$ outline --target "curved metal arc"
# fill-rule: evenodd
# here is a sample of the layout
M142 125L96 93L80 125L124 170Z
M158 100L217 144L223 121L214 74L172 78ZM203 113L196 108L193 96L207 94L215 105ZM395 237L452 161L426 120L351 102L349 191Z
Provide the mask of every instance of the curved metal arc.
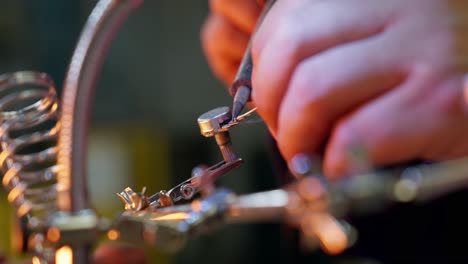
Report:
M74 52L64 83L62 101L62 127L59 137L59 143L58 163L60 169L58 175L58 208L62 211L75 212L89 208L89 202L87 190L87 164L86 160L87 148L87 134L91 115L92 101L97 80L110 44L119 28L132 11L136 9L144 0L100 0L90 15Z

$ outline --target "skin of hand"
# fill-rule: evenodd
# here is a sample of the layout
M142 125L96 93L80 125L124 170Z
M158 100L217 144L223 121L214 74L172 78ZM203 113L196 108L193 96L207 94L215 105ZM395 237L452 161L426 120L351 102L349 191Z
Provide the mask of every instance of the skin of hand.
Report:
M255 27L257 18L261 11L263 4L255 0L210 0L210 8L211 12L201 30L201 40L204 51L210 66L215 75L227 86L231 85L234 78L243 55Z
M464 98L468 97L466 75L468 67L468 2L456 0L278 0L269 13L254 37L252 54L254 63L253 80L253 99L259 112L277 141L282 154L288 162L298 153L313 154L325 142L324 171L327 176L335 177L351 172L353 167L349 152L357 146L365 150L372 164L376 166L396 164L419 159L434 161L460 157L468 154L468 104ZM255 17L260 10L257 1L212 0L212 14L202 30L202 42L209 61L217 75L228 83L235 74L236 64L240 59L234 50L244 48L255 23ZM239 20L245 25L240 27Z

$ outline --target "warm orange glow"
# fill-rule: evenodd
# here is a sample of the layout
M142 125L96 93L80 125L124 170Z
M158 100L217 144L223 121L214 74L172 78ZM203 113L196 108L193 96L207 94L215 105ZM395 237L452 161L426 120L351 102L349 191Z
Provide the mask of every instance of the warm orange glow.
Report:
M15 199L19 196L23 194L24 190L23 188L19 187L14 187L9 193L7 197L8 201L11 203L13 203Z
M236 217L240 216L241 212L240 208L238 207L231 207L229 213L230 211L230 215L234 217Z
M41 264L41 262L39 258L35 256L32 258L32 264Z
M188 218L188 213L182 212L178 213L173 213L157 217L152 218L151 220L160 221L178 220L184 220Z
M47 239L52 242L56 242L60 240L60 231L56 228L49 228L47 232Z
M202 203L198 200L196 200L191 203L191 207L193 211L197 212L201 211L202 207Z
M20 207L17 208L17 215L19 216L23 216L30 212L31 208L31 206L30 202L25 202L27 203L23 203Z
M73 254L72 249L68 246L63 246L56 251L55 260L56 264L72 264L73 262Z
M324 250L330 254L338 254L345 250L348 244L347 237L344 231L339 224L335 219L328 215L324 215L320 220L316 232L317 237L319 238L322 244Z
M6 158L10 156L11 152L11 151L4 150L4 152L3 150L0 154L0 165L4 166L3 165L4 161L5 163Z
M17 175L19 171L18 168L13 167L13 168L8 169L6 173L4 175L2 181L3 185L9 185L10 181ZM0 165L3 164L4 157L4 153L9 153L6 151L0 153Z
M112 229L108 231L107 234L109 240L116 240L118 239L120 235L119 231Z
M348 238L345 232L341 226L334 217L328 214L314 214L306 217L302 223L302 227L305 234L310 236L315 235L319 239L322 246L323 250L332 255L338 254L342 252L347 248L348 244Z

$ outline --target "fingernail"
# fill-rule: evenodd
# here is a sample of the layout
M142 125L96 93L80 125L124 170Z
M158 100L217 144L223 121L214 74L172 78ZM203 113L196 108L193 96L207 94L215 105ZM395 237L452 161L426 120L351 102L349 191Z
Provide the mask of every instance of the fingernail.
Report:
M304 154L300 153L302 154L297 154L291 159L290 163L291 169L294 175L300 177L306 176L312 173L313 165L312 161L309 157L308 155Z

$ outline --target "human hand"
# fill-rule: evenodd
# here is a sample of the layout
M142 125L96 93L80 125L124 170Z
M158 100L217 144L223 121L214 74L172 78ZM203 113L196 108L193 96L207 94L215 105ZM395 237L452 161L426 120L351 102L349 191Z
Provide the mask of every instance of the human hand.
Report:
M313 154L327 137L324 161L325 175L336 176L350 171L351 165L347 153L355 144L365 149L373 165L386 165L418 159L433 160L450 159L468 154L468 112L463 100L464 77L468 66L468 2L456 0L326 0L278 0L263 22L253 41L253 98L258 110L278 142L282 155L289 161L298 153Z
M231 86L243 55L255 26L263 5L263 1L257 0L210 0L210 8L211 12L201 30L201 37L202 45L210 66L216 76L225 83L226 86Z

